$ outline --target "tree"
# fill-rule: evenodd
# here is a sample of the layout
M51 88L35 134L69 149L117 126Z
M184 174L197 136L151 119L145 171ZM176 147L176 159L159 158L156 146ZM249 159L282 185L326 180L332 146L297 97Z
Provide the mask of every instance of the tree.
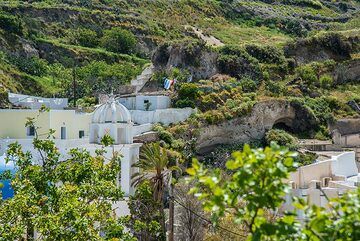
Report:
M105 30L103 36L100 41L103 47L109 51L120 53L128 54L132 53L135 49L135 48L137 41L134 35L134 34L127 30L118 27L114 27L109 30Z
M174 192L174 197L180 204L176 206L176 218L177 236L178 240L191 241L200 241L204 239L205 232L205 228L208 223L205 223L204 220L195 215L192 211L194 211L202 216L205 216L202 209L201 202L193 195L189 194L190 190L194 183L187 184L184 182L179 182L175 185Z
M96 32L90 29L82 28L76 28L78 29L73 29L69 31L68 37L70 41L70 43L83 46L86 47L96 47L98 44L98 37Z
M360 239L360 188L333 200L329 200L330 211L320 207L306 205L305 200L299 199L293 204L296 210L303 210L305 214L305 225L300 224L296 219L296 212L285 213L283 217L272 217L275 212L281 205L288 186L284 181L297 165L294 161L296 154L273 143L264 149L252 149L246 144L243 151L233 153L233 157L227 163L227 170L230 175L224 175L219 169L213 170L205 169L203 165L195 160L192 167L187 170L191 178L198 182L197 186L190 191L202 200L204 209L211 212L214 225L218 222L220 218L229 215L233 217L233 222L240 226L236 234L240 237L244 237L248 240L293 240L314 241L343 240L347 241Z
M103 61L93 61L88 64L76 70L79 78L78 84L79 90L82 96L91 96L96 95L99 93L107 93L111 92L111 88L115 86L122 85L130 81L139 71L139 67L133 64L124 62L125 63L120 63L108 64Z
M330 200L329 204L330 210L326 210L325 208L314 206L310 207L302 200L300 200L295 204L297 208L305 211L305 223L303 231L304 237L302 240L318 241L336 240L347 241L360 240L360 231L359 227L360 221L360 190L359 186L356 190L345 193L342 197ZM326 198L328 197L323 193Z
M151 143L144 146L140 154L140 160L133 166L140 169L141 171L134 174L132 178L133 180L133 185L137 186L145 181L149 181L149 183L153 192L153 198L155 202L159 204L159 211L162 217L161 223L164 232L165 232L164 207L163 203L164 199L164 192L165 188L170 184L172 171L178 168L175 166L170 166L170 160L168 154L166 150L160 146L160 143Z
M34 240L36 235L36 239L44 240L108 240L112 239L119 240L134 240L132 236L126 232L123 223L115 217L111 203L122 200L123 194L117 183L117 176L120 170L119 155L114 153L111 159L104 158L105 150L101 149L96 152L96 156L91 156L87 151L76 149L71 150L68 159L61 160L60 155L53 141L49 139L39 139L39 129L35 125L35 119L29 118L25 126L30 126L35 128L35 137L33 141L33 146L39 153L39 159L34 158L29 152L24 152L18 143L11 144L7 153L7 159L15 161L17 168L15 175L11 176L9 172L1 174L9 177L15 194L13 198L0 202L0 240ZM54 132L50 130L47 138L51 138Z
M295 170L295 165L293 159L296 155L285 148L281 148L275 144L270 145L272 146L264 149L250 149L249 145L244 146L243 152L237 152L233 153L233 157L226 164L227 168L233 175L225 179L219 168L211 172L205 168L195 160L192 167L188 171L203 189L195 188L192 191L203 201L205 210L212 211L212 217L215 222L230 209L234 211L235 222L244 224L246 229L242 231L254 237L258 237L270 230L274 231L276 227L270 227L265 217L265 210L275 210L282 203L288 185L282 181L288 177L289 171Z
M134 195L129 198L129 207L131 215L128 217L129 221L127 225L133 235L142 241L148 241L165 240L165 234L162 229L161 223L162 215L159 211L159 207L161 204L157 202L153 199L153 191L148 181L145 181L139 185L138 185Z

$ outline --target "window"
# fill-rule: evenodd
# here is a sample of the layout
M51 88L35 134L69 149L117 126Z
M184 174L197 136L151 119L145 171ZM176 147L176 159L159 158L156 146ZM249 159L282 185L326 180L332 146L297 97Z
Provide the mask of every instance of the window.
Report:
M31 126L27 127L27 136L35 136L35 127L34 126Z
M66 139L66 127L61 127L61 139Z
M144 107L147 112L150 108L151 104L151 102L149 100L144 100Z
M79 138L82 139L85 135L85 134L84 130L80 130L79 133Z

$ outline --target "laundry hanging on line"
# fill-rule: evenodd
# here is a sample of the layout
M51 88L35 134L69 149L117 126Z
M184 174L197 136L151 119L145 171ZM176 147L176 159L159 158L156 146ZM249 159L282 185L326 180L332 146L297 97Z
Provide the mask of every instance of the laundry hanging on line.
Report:
M176 81L176 79L171 80L167 78L164 78L164 89L169 90L172 85L175 85Z

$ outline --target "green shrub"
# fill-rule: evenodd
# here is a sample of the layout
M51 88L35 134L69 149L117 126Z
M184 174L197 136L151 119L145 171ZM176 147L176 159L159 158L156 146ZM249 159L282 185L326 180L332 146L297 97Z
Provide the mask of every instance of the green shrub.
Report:
M285 58L283 53L279 48L272 46L268 46L270 45L263 46L252 44L250 45L246 45L246 50L248 54L257 59L260 63L279 64L285 62Z
M319 35L309 39L310 40L307 40L312 42L312 44L323 46L329 50L342 56L349 58L352 51L356 49L355 48L359 41L355 41L351 42L348 38L340 33L336 32L327 32Z
M96 102L96 98L94 97L86 97L86 96L82 98L77 100L76 103L77 106L82 107L88 107L95 106Z
M100 41L103 47L109 51L120 53L129 54L134 52L137 41L134 35L134 34L127 30L117 27L113 28L109 29L111 30L105 30L103 36Z
M10 56L10 62L16 66L22 71L28 74L38 76L42 76L46 74L48 70L48 63L46 60L36 57L26 58L14 56Z
M79 91L83 91L83 95L93 95L102 92L102 93L107 92L107 93L111 92L112 88L115 86L126 84L140 72L140 68L128 62L116 63L112 64L108 64L104 61L93 61L88 64L82 67L77 69L77 76L80 80L78 87Z
M296 137L295 137L283 130L277 129L271 129L266 133L265 138L267 144L270 145L271 142L273 141L282 146L286 146L294 150L298 148L298 141Z
M290 101L293 103L297 102L298 104L308 108L308 110L312 112L321 124L326 124L329 122L333 121L334 119L333 113L334 109L332 109L330 104L334 105L334 100L331 98L329 99L323 96L324 97L314 98L308 98L310 97L302 98L295 98Z
M282 1L286 4L298 5L296 6L310 7L316 9L321 9L323 6L320 1L316 0L284 0Z
M168 144L171 145L175 139L173 135L162 126L160 125L155 125L153 128L153 130L157 132L159 136L160 139L164 141Z
M90 29L80 28L76 29L74 29L69 32L68 35L69 40L71 44L80 45L86 47L96 47L98 44L98 37L96 32Z
M204 113L203 116L206 122L211 125L214 124L218 124L224 121L225 119L224 114L217 110L212 110Z
M299 166L309 165L315 162L317 157L317 154L309 152L304 152L306 153L299 152L299 155L295 158L295 162L296 161L301 165Z
M334 82L332 77L330 75L324 74L326 75L322 75L319 80L321 87L325 89L329 89L333 86Z
M184 108L188 107L195 108L195 102L193 100L189 100L188 98L184 99L181 99L175 102L175 107L180 108Z
M181 84L180 88L178 91L178 98L179 100L183 100L187 99L190 100L194 100L198 97L200 93L199 92L199 87L194 83L184 83L182 84Z
M17 16L10 15L0 12L0 28L4 29L6 31L17 34L22 35L23 35L24 30L23 23Z
M281 30L289 34L300 37L304 37L307 35L308 31L308 30L304 25L299 19L284 19L279 22L283 23L281 25Z
M306 65L298 68L296 70L297 75L305 82L310 85L313 85L318 83L318 78L315 70L310 65Z
M226 74L240 79L244 76L248 76L254 79L259 79L262 75L260 70L259 61L253 57L248 54L244 48L237 46L227 45L220 49L220 54L217 60L220 71L224 74Z
M274 81L267 81L265 87L268 92L270 93L267 93L271 96L275 96L277 97L281 95L284 91L284 86L280 85L282 84Z
M255 81L249 78L245 77L240 80L240 86L244 92L252 92L256 91L257 87L257 85Z

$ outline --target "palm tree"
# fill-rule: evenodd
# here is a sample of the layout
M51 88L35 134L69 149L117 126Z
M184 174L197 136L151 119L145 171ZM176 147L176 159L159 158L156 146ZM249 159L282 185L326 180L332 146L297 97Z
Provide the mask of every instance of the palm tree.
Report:
M140 160L132 166L141 169L132 176L132 185L136 186L140 184L145 181L149 181L150 184L153 191L153 198L159 205L160 212L163 220L161 220L163 229L165 232L164 208L163 203L164 191L166 186L170 183L172 171L173 171L179 168L177 166L173 166L169 167L169 158L166 149L162 148L158 142L156 143L151 143L144 146L140 154Z

